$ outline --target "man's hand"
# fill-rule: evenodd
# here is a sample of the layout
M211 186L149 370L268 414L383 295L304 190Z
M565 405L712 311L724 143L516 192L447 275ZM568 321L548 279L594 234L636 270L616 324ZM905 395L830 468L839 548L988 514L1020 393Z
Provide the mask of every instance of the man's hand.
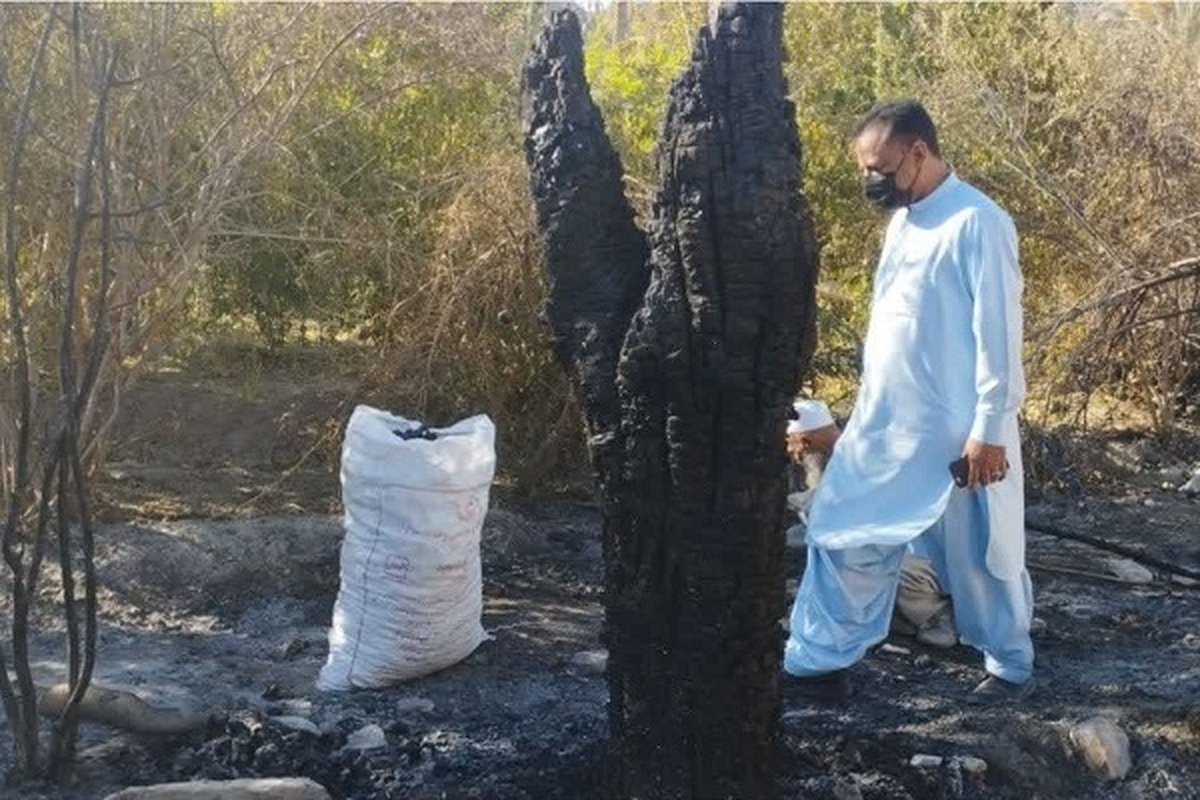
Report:
M1007 474L1008 466L1005 447L981 442L974 439L968 439L962 453L966 459L968 467L966 488L974 488L1003 480Z
M787 452L794 462L799 463L806 454L814 453L828 459L841 433L840 428L836 425L829 425L799 433L787 434Z

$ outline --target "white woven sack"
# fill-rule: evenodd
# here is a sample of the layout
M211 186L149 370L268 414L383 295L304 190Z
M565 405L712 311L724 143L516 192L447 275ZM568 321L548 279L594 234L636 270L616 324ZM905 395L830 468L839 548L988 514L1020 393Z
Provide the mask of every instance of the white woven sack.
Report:
M366 406L358 406L350 418L343 445L341 474L345 535L341 551L341 581L329 636L330 652L316 685L322 691L380 687L426 675L463 660L487 637L481 624L482 603L480 535L495 467L494 425L486 415L473 416L448 428L432 429L436 439L402 438L398 433L421 429L421 423Z

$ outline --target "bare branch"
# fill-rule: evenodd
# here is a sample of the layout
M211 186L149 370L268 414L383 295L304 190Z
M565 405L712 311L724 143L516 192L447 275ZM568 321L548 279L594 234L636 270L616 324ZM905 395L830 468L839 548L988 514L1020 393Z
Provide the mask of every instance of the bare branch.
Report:
M42 71L49 38L54 26L56 9L52 6L48 12L33 60L13 135L13 148L8 170L4 214L6 284L9 302L10 330L16 351L16 389L18 393L18 428L12 489L7 499L9 505L3 536L3 555L12 573L13 617L11 637L19 700L14 694L6 672L0 688L22 765L27 774L36 774L38 770L38 749L36 703L28 650L28 613L33 591L24 580L20 520L28 489L32 414L32 395L28 347L18 273L18 258L16 240L16 193L32 111L32 102Z
M82 418L101 368L108 342L107 314L108 310L108 297L112 281L111 254L113 237L112 230L113 215L111 205L112 198L111 171L107 140L107 112L98 116L99 126L98 157L100 165L101 226L100 239L101 254L96 303L90 340L91 345L83 379L75 399L75 413L77 418ZM118 53L114 50L110 64L115 67ZM104 89L102 93L106 101L108 90Z
M28 454L32 420L31 393L27 344L18 274L16 235L16 192L32 110L32 101L41 73L47 46L54 22L54 7L48 13L30 71L27 87L17 117L13 140L13 148L7 175L4 218L6 285L8 294L10 331L16 348L17 387L19 394L18 444L15 459L16 476L3 537L4 556L12 569L16 571L17 555L15 551L20 500L27 487L28 477Z
M50 759L51 768L60 769L73 754L78 722L79 705L89 686L94 669L96 657L98 602L95 563L95 539L91 519L86 476L79 453L77 436L69 435L66 441L67 456L74 485L80 531L84 578L84 623L82 661L77 679L71 682L71 692L56 728Z
M109 53L97 93L97 100L86 152L80 166L70 248L65 269L64 313L60 346L60 406L63 415L62 450L65 460L59 468L58 517L61 567L69 637L70 693L54 732L49 761L51 771L58 772L73 754L78 721L78 706L89 684L95 660L97 610L94 559L94 541L87 495L87 477L82 465L79 443L80 436L79 413L87 397L75 386L73 337L78 271L84 233L87 225L94 166L98 150L105 157L103 146L108 100L118 55ZM83 646L80 650L78 613L75 606L68 492L69 481L73 481L82 541L84 576L84 595ZM94 340L89 367L99 362L103 347ZM102 258L102 273L107 281L108 255L106 248ZM100 315L93 325L102 328L105 323ZM110 222L109 214L103 213L104 221ZM108 178L102 177L106 191Z
M1087 313L1116 305L1141 292L1169 283L1200 276L1200 255L1179 260L1167 266L1163 274L1122 289L1100 298L1085 303L1081 303L1061 313L1052 323L1033 334L1032 338L1039 339L1055 332L1065 324Z

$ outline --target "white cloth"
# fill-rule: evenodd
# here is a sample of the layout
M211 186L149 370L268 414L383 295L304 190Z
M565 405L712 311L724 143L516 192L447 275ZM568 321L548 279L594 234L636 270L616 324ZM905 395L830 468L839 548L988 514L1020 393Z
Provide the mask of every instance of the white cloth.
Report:
M825 403L817 400L800 399L795 401L794 408L798 419L789 421L787 428L787 434L798 434L826 427L835 424L833 417Z
M1021 364L1022 286L1015 229L1009 216L984 194L951 174L928 197L892 215L875 278L870 321L864 349L862 379L853 413L836 447L809 513L808 543L827 549L906 544L942 518L953 487L948 465L959 457L968 438L1004 446L1011 466L1006 479L987 487L987 568L997 579L1015 579L1024 569L1023 478L1016 416L1026 388Z

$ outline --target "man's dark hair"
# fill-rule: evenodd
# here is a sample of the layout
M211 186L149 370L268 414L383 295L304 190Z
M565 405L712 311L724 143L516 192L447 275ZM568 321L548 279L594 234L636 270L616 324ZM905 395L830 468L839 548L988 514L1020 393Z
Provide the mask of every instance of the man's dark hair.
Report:
M912 99L902 99L877 103L856 121L851 131L851 139L857 139L869 128L878 124L886 126L888 138L899 138L907 144L919 139L923 141L934 155L940 157L936 126L928 113L921 103Z

